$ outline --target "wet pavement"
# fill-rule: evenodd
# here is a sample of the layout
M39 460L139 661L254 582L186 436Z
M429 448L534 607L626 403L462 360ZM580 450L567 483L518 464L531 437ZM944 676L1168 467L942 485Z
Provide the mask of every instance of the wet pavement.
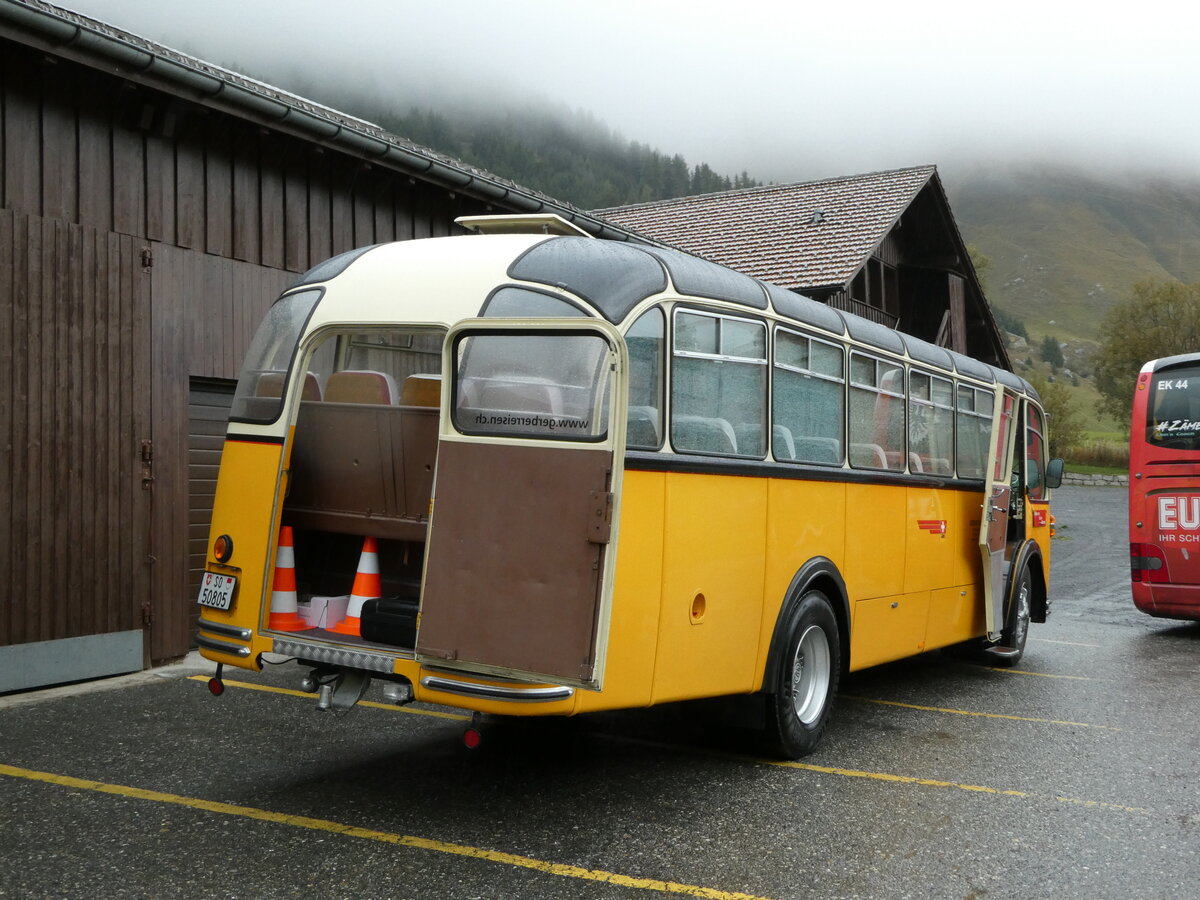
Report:
M215 699L189 664L81 687L0 699L0 897L137 897L624 898L664 894L715 898L932 897L1186 897L1200 884L1200 626L1146 618L1129 601L1124 490L1068 487L1056 492L1052 620L1032 627L1025 659L1011 671L976 666L935 653L849 676L820 750L798 763L776 763L757 754L752 736L690 706L563 720L487 725L480 750L462 748L463 716L445 709L388 706L374 685L365 704L347 713L318 713L312 697L297 692L301 670L290 664L258 674L230 672L226 695Z

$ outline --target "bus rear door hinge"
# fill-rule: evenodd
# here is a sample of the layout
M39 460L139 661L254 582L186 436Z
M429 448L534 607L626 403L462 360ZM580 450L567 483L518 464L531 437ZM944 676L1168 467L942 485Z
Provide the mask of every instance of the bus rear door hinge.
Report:
M613 492L599 491L591 491L590 496L588 534L588 542L596 544L606 544L610 542L613 501Z
M152 605L150 601L146 601L142 603L140 610L142 626L147 627L151 626L154 621L154 613Z
M150 247L146 247L141 250L141 264L143 268L149 268L153 266L153 253Z

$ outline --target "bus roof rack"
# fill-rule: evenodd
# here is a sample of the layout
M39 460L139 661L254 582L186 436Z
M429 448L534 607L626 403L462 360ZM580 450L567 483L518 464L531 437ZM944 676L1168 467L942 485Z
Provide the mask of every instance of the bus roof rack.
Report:
M593 237L590 233L556 214L524 214L469 216L455 218L456 223L469 230L482 234L546 234Z

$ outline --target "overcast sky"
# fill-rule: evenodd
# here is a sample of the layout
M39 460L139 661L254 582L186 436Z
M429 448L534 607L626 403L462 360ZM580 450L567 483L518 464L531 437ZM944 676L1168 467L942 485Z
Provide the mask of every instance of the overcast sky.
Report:
M763 180L791 181L929 163L946 166L1011 159L1046 159L1194 175L1200 172L1200 8L1181 0L1111 4L1014 0L1002 2L767 2L763 0L349 0L158 0L69 0L67 7L213 62L265 68L284 60L322 77L396 99L399 112L424 98L524 96L591 112L622 135L730 174L744 170Z

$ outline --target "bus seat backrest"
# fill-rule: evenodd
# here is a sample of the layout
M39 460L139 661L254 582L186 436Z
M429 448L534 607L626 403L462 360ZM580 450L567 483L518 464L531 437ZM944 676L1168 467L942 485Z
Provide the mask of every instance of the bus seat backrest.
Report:
M514 411L562 415L563 407L561 389L559 385L540 379L506 380L494 379L478 379L475 385L477 392L476 406L481 409Z
M429 374L414 374L405 378L400 395L400 405L405 406L432 407L438 407L440 403L441 379L439 375Z
M747 423L734 426L736 442L739 452L748 455L762 455L763 447L763 427L759 424Z
M924 473L925 470L921 458L917 453L910 451L908 455L910 472L917 473Z
M925 472L942 475L948 475L952 473L950 461L948 458L940 457L934 457L930 458L923 458L922 463Z
M658 424L659 414L657 408L650 406L629 406L628 413L626 444L632 447L659 447L661 443Z
M384 405L395 405L397 401L397 391L394 379L388 373L366 370L342 370L331 374L328 379L325 392L325 400L329 402Z
M725 419L694 416L675 416L672 425L676 446L682 449L719 453L737 453L737 442L734 430L730 423Z
M795 443L791 431L783 425L775 424L772 430L773 436L772 447L774 458L784 460L793 460L797 458Z
M259 377L256 387L256 396L263 397L277 398L282 396L285 373L279 372L265 372ZM301 399L307 401L319 401L323 398L319 382L313 372L306 373Z
M850 443L850 460L852 465L876 468L887 468L887 460L883 448L876 444L866 443Z
M841 448L840 441L835 438L809 436L797 439L796 444L797 458L809 462L837 464L841 463Z

